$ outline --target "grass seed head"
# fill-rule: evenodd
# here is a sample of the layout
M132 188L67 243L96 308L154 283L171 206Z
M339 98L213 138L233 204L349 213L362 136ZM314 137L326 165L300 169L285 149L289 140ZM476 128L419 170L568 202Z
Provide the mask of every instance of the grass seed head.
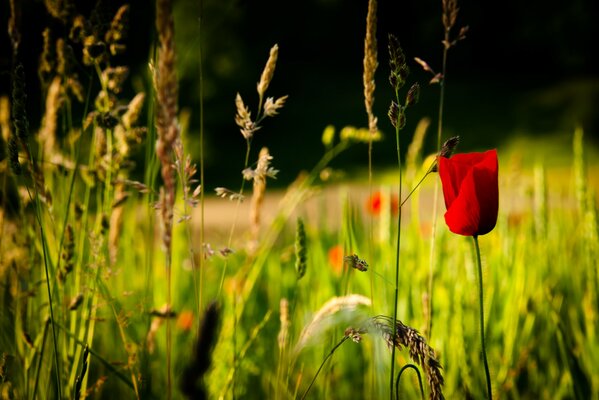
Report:
M25 71L22 64L18 63L13 70L12 79L12 114L14 130L17 137L22 143L26 143L29 135L29 123L26 110L26 101L27 97L25 87Z
M278 46L276 43L270 50L270 54L264 69L262 73L261 78L257 86L257 91L261 100L266 91L274 75L276 64L278 57Z
M396 93L400 88L404 86L407 77L409 73L409 69L407 65L406 58L401 47L398 39L395 35L389 34L388 39L389 62L390 70L389 82Z
M298 217L297 222L295 244L295 250L296 260L295 267L298 280L302 278L305 274L307 267L307 239L303 219L299 218Z
M373 113L374 96L375 88L375 73L378 66L378 62L377 58L378 54L376 37L377 19L377 0L369 0L366 25L366 32L364 46L363 73L364 95L366 112L367 112L369 124L369 130L373 136L377 131L377 119Z

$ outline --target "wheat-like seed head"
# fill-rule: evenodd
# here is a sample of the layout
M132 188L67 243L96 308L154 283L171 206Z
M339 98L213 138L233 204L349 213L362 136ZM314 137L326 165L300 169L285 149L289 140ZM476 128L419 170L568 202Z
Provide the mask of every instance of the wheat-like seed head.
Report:
M262 73L261 78L257 85L257 91L261 100L266 91L274 75L274 73L278 56L278 46L276 43L270 50L269 58Z
M385 341L390 348L393 346L400 350L404 347L407 348L411 359L416 363L421 366L425 373L430 389L429 399L433 400L443 400L444 396L442 392L442 388L444 381L441 371L442 367L436 357L435 351L429 346L424 338L414 329L397 320L395 326L395 331L393 328L393 320L391 317L379 315L368 319L359 329L347 329L346 334L356 341L355 337L366 333L377 334Z

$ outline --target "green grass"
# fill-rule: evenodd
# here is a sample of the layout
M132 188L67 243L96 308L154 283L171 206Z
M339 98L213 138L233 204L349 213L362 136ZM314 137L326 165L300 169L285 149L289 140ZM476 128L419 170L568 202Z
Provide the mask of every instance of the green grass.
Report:
M246 232L238 231L229 260L223 294L216 298L224 258L215 254L205 264L204 300L215 299L222 305L222 324L213 356L216 360L205 380L210 393L247 398L291 398L303 392L329 350L342 338L346 327L359 325L361 317L392 313L395 230L387 212L374 217L374 249L369 271L334 270L327 253L337 243L346 249L345 254L366 254L368 239L364 192L350 184L331 189L339 194L338 204L322 203L317 193L304 203L296 201L279 213L272 225L262 228L260 249L252 256L244 250ZM500 214L496 230L480 238L483 260L487 348L494 392L498 398L589 398L599 394L599 382L593 371L599 360L597 329L598 281L595 255L598 248L596 206L577 208L573 189L563 193L564 182L552 179L548 169L544 187L522 178L532 173L527 167L512 173L500 150ZM85 215L89 222L75 220L77 265L63 286L51 278L51 286L59 288L54 303L63 387L72 390L80 365L83 343L90 345L89 371L84 380L88 388L105 378L98 392L105 396L135 397L131 385L136 376L142 398L160 398L164 385L164 324L156 329L152 352L148 351L148 333L157 318L148 313L165 305L165 293L160 284L165 278L158 238L144 241L153 230L153 210L144 205L148 200L135 196L127 201L117 260L109 264L106 244L98 245L90 234L101 231L92 212ZM31 396L37 378L39 398L53 398L56 390L51 338L47 331L48 305L40 241L32 225L16 225L19 219L5 217L2 245L3 309L2 325L3 389L23 397ZM428 343L437 350L443 370L446 398L482 397L484 390L477 325L477 294L471 243L440 226L438 240L439 257L435 285L434 334ZM379 397L386 394L390 352L379 337L366 335L361 343L345 342L325 365L309 394L315 398ZM426 325L423 304L427 283L430 225L426 224L430 210L420 208L420 217L409 213L403 226L398 319L419 330ZM193 312L193 328L175 323L173 342L174 377L179 377L190 356L198 320L188 248L200 243L189 244L183 223L176 226L173 255L173 310ZM315 312L330 298L351 293L370 297L370 274L374 274L373 308L364 307L361 313L335 316L327 330L316 331L309 345L296 355L292 352L300 333ZM291 214L305 215L307 242L307 274L297 281L293 253L295 221ZM43 213L51 259L55 266L62 225L63 208L56 207ZM286 364L278 375L279 299L288 298L290 306ZM406 374L401 383L402 393L412 399L420 396L414 375ZM535 191L545 190L549 198L560 197L548 203L545 217L536 215L541 206L535 198ZM59 194L70 181L54 173L52 191ZM74 312L65 307L76 293L83 293L83 304ZM398 352L399 367L410 361L406 351ZM428 195L434 175L422 187L421 197ZM325 218L332 214L340 223L331 225ZM234 387L229 374L236 360ZM76 188L84 192L84 182L77 180ZM394 190L380 183L383 194ZM23 338L26 333L32 340L32 347ZM33 219L25 211L20 220ZM308 212L316 203L317 213Z

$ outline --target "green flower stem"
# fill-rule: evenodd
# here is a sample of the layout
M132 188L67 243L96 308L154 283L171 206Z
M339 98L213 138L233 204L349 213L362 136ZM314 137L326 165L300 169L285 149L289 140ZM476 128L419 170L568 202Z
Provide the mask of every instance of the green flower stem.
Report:
M485 370L488 399L492 400L492 393L489 369L487 360L485 340L484 325L483 287L482 268L479 245L478 240L478 236L473 236L474 245L476 252L476 257L478 276L479 298L480 326L481 341L484 366Z

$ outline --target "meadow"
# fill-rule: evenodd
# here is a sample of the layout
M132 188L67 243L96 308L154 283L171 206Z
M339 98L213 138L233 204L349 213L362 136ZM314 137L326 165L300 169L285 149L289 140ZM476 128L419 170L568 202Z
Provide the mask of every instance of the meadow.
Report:
M156 46L144 77L145 88L125 99L129 69L114 62L126 49L129 6L121 6L106 25L96 26L92 17L76 14L63 3L46 2L47 11L66 28L61 32L46 30L38 70L44 99L39 131L27 110L28 90L20 57L19 3L12 1L8 30L12 45L11 95L0 98L0 399L80 399L84 398L179 399L421 399L589 399L599 397L599 280L597 262L599 239L596 150L578 125L556 138L517 138L498 146L494 175L473 175L475 198L459 215L482 217L471 230L444 216L451 204L449 168L464 157L479 157L494 148L483 147L472 153L461 152L459 139L443 131L445 63L436 71L424 61L405 55L396 36L377 33L377 1L369 0L364 37L364 127L326 125L310 148L322 157L312 166L298 156L296 161L304 170L287 188L269 188L277 175L277 147L254 147L252 139L270 129L270 123L293 106L285 95L271 94L270 83L285 73L277 68L279 46L273 43L253 94L241 92L230 103L232 134L242 136L246 145L237 187L211 187L204 167L204 130L193 141L189 134L189 116L179 110L177 64L171 1L156 0ZM421 91L408 72L421 67L439 90L439 114L421 119L413 133L404 129ZM468 29L457 24L458 6L454 0L443 0L439 22L444 28L443 61L466 37ZM397 166L383 169L372 166L380 144L397 147ZM368 153L368 163L350 170L337 166L336 160L350 149ZM374 98L381 90L395 95L387 115L374 115ZM422 149L426 136L435 136L436 151L429 154ZM190 143L199 143L199 159L190 157ZM375 81L376 69L383 70L388 81ZM389 66L376 61L389 50ZM81 67L90 72L90 83L78 71Z

